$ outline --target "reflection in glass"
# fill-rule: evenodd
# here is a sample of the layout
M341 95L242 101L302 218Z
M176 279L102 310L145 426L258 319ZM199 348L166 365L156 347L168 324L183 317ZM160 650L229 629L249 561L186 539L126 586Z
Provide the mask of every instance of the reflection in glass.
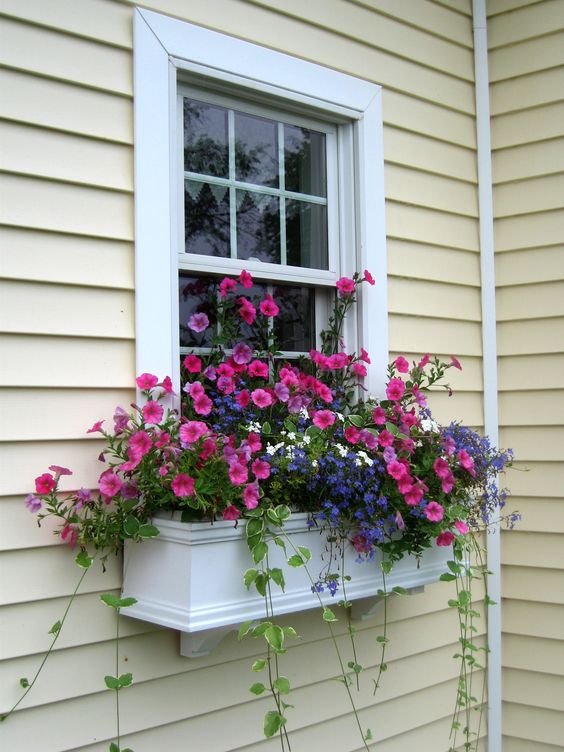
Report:
M279 187L278 153L278 127L275 121L256 116L235 112L235 147L236 179L242 181L264 186Z
M279 201L278 197L248 191L236 190L237 212L237 256L241 259L255 258L265 262L280 263L280 234Z
M211 338L216 322L213 313L213 307L212 303L217 293L217 279L200 277L179 274L179 312L180 334L180 347L211 347ZM202 333L193 332L188 326L188 322L193 313L205 313L210 321L211 326Z
M227 109L184 98L184 170L217 177L228 177L228 132Z
M272 295L280 308L280 315L274 319L274 329L280 350L299 352L306 352L315 347L314 336L315 327L314 314L314 291L310 288L305 288L285 286L276 286Z
M326 196L326 173L325 134L298 127L285 124L284 129L285 171L286 190L318 196Z
M197 181L185 180L185 252L211 256L230 257L230 223L229 188Z
M290 265L311 268L328 269L327 218L327 211L326 206L295 200L286 200L286 229L287 263Z

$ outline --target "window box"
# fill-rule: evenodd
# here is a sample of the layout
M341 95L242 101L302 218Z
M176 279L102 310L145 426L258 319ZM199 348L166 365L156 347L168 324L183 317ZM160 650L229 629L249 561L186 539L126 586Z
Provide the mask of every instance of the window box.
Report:
M191 657L206 654L229 632L245 621L262 619L265 615L264 600L252 589L248 592L243 581L243 573L253 565L246 542L243 522L236 527L229 520L212 523L181 523L176 512L172 517L162 517L155 521L160 530L159 536L141 543L127 543L124 558L123 597L136 597L138 603L128 608L126 615L182 631L181 654ZM353 602L353 616L360 619L373 608L383 584L379 557L369 562L357 563L358 555L350 544L345 544L343 560L337 544L332 552L324 534L317 528L308 527L306 514L295 514L284 526L294 546L305 546L313 553L307 569L315 580L325 571L334 572L342 566L351 579L347 586L346 598ZM286 583L285 591L274 588L271 595L275 615L312 609L320 604L304 567L288 567L283 550L275 545L270 545L269 567L282 567ZM386 579L386 589L398 586L411 590L437 580L445 568L452 549L435 547L426 551L420 559L408 555L396 563ZM344 595L338 591L334 598L325 590L320 596L326 605L336 604ZM287 543L287 556L295 553Z

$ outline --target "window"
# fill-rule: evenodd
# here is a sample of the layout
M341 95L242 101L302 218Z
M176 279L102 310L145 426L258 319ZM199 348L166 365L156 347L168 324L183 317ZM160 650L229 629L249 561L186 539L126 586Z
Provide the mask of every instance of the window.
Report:
M214 32L144 10L135 9L135 208L137 371L171 375L179 392L179 359L184 350L207 343L194 341L184 323L225 274L237 275L244 267L254 275L256 296L267 290L278 300L282 313L276 327L283 351L290 357L317 345L317 333L324 323L337 278L368 267L377 280L376 290L364 291L355 320L350 321L346 332L347 348L356 350L359 340L370 352L373 362L368 388L378 394L384 384L387 356L386 276L380 87L341 73Z

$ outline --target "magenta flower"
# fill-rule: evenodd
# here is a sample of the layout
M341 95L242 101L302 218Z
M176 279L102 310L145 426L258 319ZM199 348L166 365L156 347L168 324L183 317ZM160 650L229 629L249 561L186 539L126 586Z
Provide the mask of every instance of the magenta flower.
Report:
M253 352L250 347L246 344L242 342L238 342L238 343L234 345L233 350L232 356L235 363L240 364L245 364L250 362L252 358Z
M386 422L386 411L381 407L375 407L372 413L373 420L376 425L384 425Z
M235 383L231 377L224 376L220 376L217 381L217 388L223 393L227 395L232 393L235 389Z
M377 448L378 444L378 440L376 436L370 431L366 429L362 429L360 432L360 440L366 445L368 449L373 450Z
M440 479L444 479L449 477L451 473L449 464L444 458L438 457L433 464L433 468L436 474Z
M368 364L371 364L371 360L367 352L364 348L361 347L361 352L359 358L359 359Z
M240 512L234 505L227 506L222 515L224 520L236 520L240 516Z
M251 398L248 390L244 389L236 395L236 401L240 407L244 409L249 403Z
M430 359L430 355L428 353L423 356L419 362L418 367L422 369L429 363Z
M438 522L442 520L444 516L444 508L438 503L434 501L430 501L425 507L424 511L427 519L433 522Z
M469 531L469 526L465 522L460 520L456 520L453 524L460 535L464 535L468 533Z
M268 365L260 360L255 360L250 363L248 367L248 371L249 375L253 377L268 378L269 374Z
M69 476L73 474L71 470L65 467L60 466L56 465L52 465L47 468L58 476Z
M129 422L130 418L129 414L122 408L118 406L115 410L113 417L114 423L114 433L119 434L125 430Z
M28 494L25 499L25 505L31 513L37 513L42 507L42 501L33 494Z
M335 423L336 417L332 411L328 410L320 410L315 413L313 417L313 424L322 430L327 428Z
M78 509L82 508L84 504L88 504L92 502L92 495L90 490L85 488L81 488L76 494L76 500L75 507Z
M398 356L394 362L396 368L398 372L403 373L407 373L409 370L409 362L402 356Z
M60 536L63 541L72 548L76 544L78 537L78 532L76 526L66 523L62 529Z
M273 401L272 396L268 392L264 390L259 388L254 390L251 394L251 398L253 402L257 407L264 408L272 405Z
M353 367L353 371L355 375L361 377L359 378L363 378L366 377L367 373L367 368L363 365L362 364L357 362L358 363L354 363Z
M165 394L171 394L173 393L172 382L171 378L167 375L160 384L158 384L163 390Z
M194 495L195 482L193 478L184 473L180 473L176 475L171 484L172 492L178 497L185 497Z
M94 424L91 428L87 430L87 433L91 433L98 432L103 433L103 431L102 426L105 421L104 420L100 420L95 423Z
M198 313L194 313L190 318L188 322L188 328L195 332L200 333L204 331L209 325L209 321L208 317L205 313L202 312Z
M404 464L396 460L392 460L387 466L387 470L388 474L396 480L400 480L402 478L407 474L407 470Z
M158 424L162 420L164 409L161 405L154 401L149 401L143 406L142 410L143 418L146 423L153 424Z
M120 492L123 484L120 478L111 470L107 470L99 477L99 489L102 494L108 498L112 498Z
M419 406L424 407L427 405L427 400L426 398L417 385L414 385L412 389L413 396L415 400Z
M392 446L394 441L394 436L388 431L385 429L379 433L378 440L380 446L385 447Z
M243 491L243 498L245 505L247 509L253 509L257 507L259 499L259 492L258 485L254 483L246 485Z
M48 494L54 490L56 484L53 477L49 473L45 473L35 478L35 485L36 493L43 495Z
M185 367L189 373L197 373L201 372L202 368L202 362L200 358L193 354L188 354L184 359L183 363Z
M405 390L405 384L401 379L397 378L392 378L389 382L386 391L386 395L389 400L396 401L400 400L404 394Z
M452 356L451 355L450 361L452 366L453 366L459 370L462 370L462 367L460 363L456 357Z
M227 296L228 292L232 290L236 287L237 283L234 279L229 278L225 277L222 281L219 286L220 293L222 298L225 299Z
M158 383L158 378L153 375L148 373L144 373L137 377L136 382L137 386L143 391L148 391L155 387Z
M250 432L247 437L246 441L251 450L252 453L259 452L262 448L262 443L259 435L255 433Z
M372 545L368 539L364 535L358 534L352 538L351 542L356 551L360 553L365 553L367 554L371 552Z
M269 463L259 459L255 459L251 466L253 472L256 478L261 479L267 479L270 475L270 471L271 471Z
M256 309L248 299L243 297L238 298L239 308L238 312L240 316L248 325L252 325L256 317L257 313Z
M341 297L346 297L350 295L354 292L355 288L355 284L354 280L346 277L342 277L335 283Z
M399 510L397 510L395 516L395 522L397 526L398 529L401 530L405 529L405 523L401 514Z
M354 445L358 443L360 439L360 431L354 426L350 426L344 430L344 435L346 440L350 443Z
M316 392L321 399L327 403L331 403L333 400L333 394L328 386L320 382L316 386Z
M245 484L248 480L248 470L241 462L235 462L230 465L228 474L232 484L237 486Z
M424 493L422 488L418 486L413 486L408 492L404 494L404 499L406 503L411 506L417 506L423 497Z
M215 368L211 366L207 366L203 372L204 376L209 380L211 381L215 381L216 379L216 370Z
M208 427L206 423L202 421L189 421L181 426L179 432L181 442L184 444L191 444L196 442L209 431Z
M461 466L469 472L473 476L475 476L474 461L473 459L467 451L462 448L458 453L458 458Z
M262 314L266 317L272 318L278 315L279 311L279 307L269 293L267 293L264 300L259 304L259 308Z
M253 279L250 273L243 269L239 277L239 281L244 288L248 289L252 288L253 284Z
M142 430L132 434L129 440L129 444L131 449L142 457L146 455L150 450L152 446L151 436L145 431Z
M195 411L198 415L206 416L210 414L213 407L213 402L208 396L204 394L200 394L195 398L193 402L193 406Z
M341 352L332 355L327 358L327 367L332 370L338 370L344 368L348 363L348 357L345 353Z
M288 387L282 382L277 382L274 387L274 391L279 401L284 403L288 401L290 396L290 392Z
M455 538L453 533L449 531L445 531L439 535L436 539L436 545L446 547L451 546Z
M371 286L375 285L375 281L373 277L369 271L365 269L364 272L364 281L368 282Z
M455 483L454 477L451 472L448 477L441 479L441 486L444 493L450 493L454 487Z

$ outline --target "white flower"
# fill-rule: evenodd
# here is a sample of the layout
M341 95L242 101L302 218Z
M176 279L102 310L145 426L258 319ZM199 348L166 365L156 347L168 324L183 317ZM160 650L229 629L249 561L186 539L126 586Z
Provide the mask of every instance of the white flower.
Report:
M316 468L317 468L319 463L318 462L317 460L312 460L311 463L311 467Z
M266 453L270 455L274 455L276 452L276 448L269 443L268 443L266 447Z
M336 415L338 419L342 422L345 420L345 416L342 413L336 412Z
M302 441L302 443L304 443L307 445L309 445L311 441L311 437L307 435L304 435Z
M257 422L249 422L249 423L245 428L248 432L259 433L260 435L261 431L261 424Z
M438 425L433 419L427 418L421 419L421 427L424 431L431 432L438 432Z
M299 412L299 415L304 418L307 419L309 418L309 414L306 408L304 407L302 407Z
M296 434L293 432L291 432L287 434L288 439L292 441L294 441L296 438Z
M347 448L340 444L336 444L335 447L336 451L340 454L341 457L346 457L348 453L348 449Z
M373 465L373 459L368 456L367 453L361 450L357 452L357 457L361 459L366 465L371 466Z

